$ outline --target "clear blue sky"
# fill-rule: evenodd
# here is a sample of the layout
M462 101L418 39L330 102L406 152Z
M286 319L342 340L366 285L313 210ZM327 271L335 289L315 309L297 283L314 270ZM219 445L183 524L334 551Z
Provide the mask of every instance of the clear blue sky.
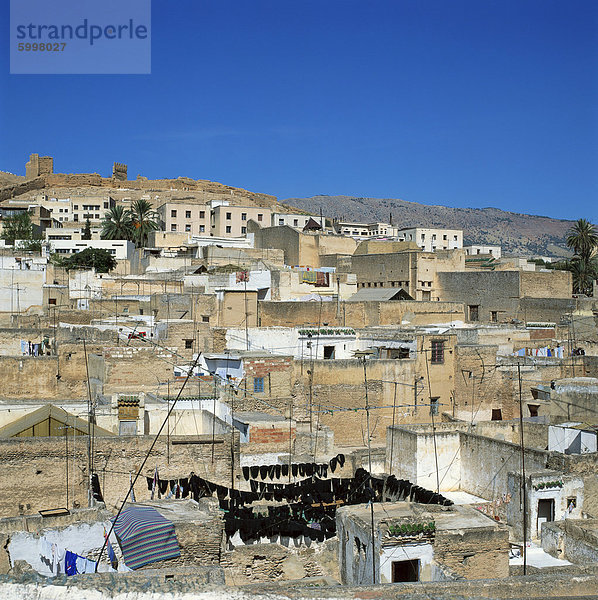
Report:
M152 16L152 74L107 76L9 75L8 38L8 0L1 0L0 107L0 169L22 174L30 152L53 155L57 172L97 172L109 176L113 160L129 164L129 176L205 178L283 197L329 194L399 198L430 204L496 208L574 219L584 216L598 223L598 2L581 0L334 0L300 1L153 0Z

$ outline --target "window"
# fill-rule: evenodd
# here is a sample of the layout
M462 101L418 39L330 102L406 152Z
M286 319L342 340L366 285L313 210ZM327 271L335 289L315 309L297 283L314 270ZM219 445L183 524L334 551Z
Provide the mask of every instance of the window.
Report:
M296 228L298 225L298 219L294 219L293 223Z
M172 225L171 223L171 230L172 232L176 232L177 230L177 225L173 223Z
M445 233L443 236L443 240L447 240L448 237Z
M502 420L502 410L500 409L492 409L492 413L491 420L494 421L498 421Z
M49 298L48 302L50 306L51 305L55 305L57 304L56 299L57 298Z
M201 210L199 213L199 218L201 219L205 218L205 211Z
M256 392L263 392L264 390L264 378L262 377L254 377L253 384L254 382L254 387L253 391Z
M246 234L247 232L247 228L244 226L242 226L241 229L241 234Z
M472 321L478 321L479 317L479 305L469 305L469 320Z
M263 220L263 215L262 213L258 213L257 218L258 222L264 221Z
M570 512L577 507L577 497L568 497L567 500L567 508L568 512Z
M74 205L74 210L78 210L79 209L78 205Z
M528 407L530 415L528 416L533 417L537 417L538 415L538 411L539 405L536 405L528 404Z
M227 234L231 233L231 226L226 226L226 232Z
M192 349L193 345L193 339L185 339L184 341L185 345L185 349Z
M279 220L279 226L283 226L284 224L284 220L285 219L281 218Z
M187 219L190 219L191 217L191 210L186 210L185 215Z
M177 210L173 209L172 211L171 209L171 216L172 218L176 218L177 216Z
M109 208L109 204L108 202L104 202L103 205L104 209L108 209Z
M439 397L432 397L430 400L430 414L433 415L438 415L439 405Z
M76 222L78 222L78 215L76 214L74 214L73 220Z
M393 561L392 566L392 583L409 582L415 582L419 581L420 559L412 559L414 560Z
M211 318L207 315L202 315L202 322L207 323L209 323L210 319Z
M495 322L494 323L498 322L498 311L491 311L491 322Z
M431 343L431 363L436 364L444 363L444 341L434 340Z
M205 231L205 227L204 225L200 225L199 229L200 233L204 233Z
M185 226L185 230L186 232L190 232L191 230L191 224L186 224Z
M247 219L247 213L241 213L241 219L242 221L246 221Z
M226 220L231 220L232 218L232 214L231 212L227 212L226 215Z
M335 346L331 345L329 346L324 346L324 359L334 359L335 355Z
M100 218L100 215L99 214L95 214L95 218L98 219Z

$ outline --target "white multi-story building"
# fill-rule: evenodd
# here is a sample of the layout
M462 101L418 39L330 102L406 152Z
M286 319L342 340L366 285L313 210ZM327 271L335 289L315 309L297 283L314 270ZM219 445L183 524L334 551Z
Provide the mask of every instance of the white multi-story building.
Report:
M288 226L296 229L301 230L306 226L310 219L312 219L319 224L324 230L325 226L325 219L324 217L301 214L273 213L271 216L271 226Z
M397 235L398 228L393 225L388 223L374 222L370 223L348 222L337 222L334 227L338 233L346 236L358 238L366 238L383 236L386 237L393 237Z
M428 252L433 252L437 250L450 250L463 248L463 230L415 227L416 228L405 228L398 230L397 235L399 241L415 242L419 246L421 250Z
M501 246L475 245L464 247L467 256L486 255L490 255L496 259L500 259L502 255Z
M127 240L52 240L47 242L47 251L68 255L77 253L88 248L102 249L108 251L116 260L124 260L132 258L135 248L134 244Z

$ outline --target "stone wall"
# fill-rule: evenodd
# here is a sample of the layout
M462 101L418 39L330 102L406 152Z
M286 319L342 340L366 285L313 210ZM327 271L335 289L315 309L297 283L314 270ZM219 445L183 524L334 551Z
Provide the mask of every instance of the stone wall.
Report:
M68 439L68 455L64 438L13 438L0 440L0 470L3 474L0 480L0 516L5 517L19 515L19 504L30 505L29 512L67 506L66 476L68 463L69 489L68 508L72 507L75 501L80 506L87 506L88 436L78 436L74 445L72 439ZM135 486L135 494L138 501L149 499L150 495L145 478L153 476L154 470L157 466L161 479L173 479L187 476L193 471L198 475L224 485L230 485L231 449L231 436L216 436L214 446L210 435L188 438L171 438L171 445L168 449L165 435L158 440ZM133 437L105 438L96 437L94 444L94 469L98 473L107 508L111 509L119 504L128 490L130 474L135 474L155 438L148 436ZM238 434L235 435L235 465L239 465L238 448ZM214 450L214 462L212 462L212 446ZM177 443L178 439L186 443Z
M325 325L360 328L381 325L395 325L403 322L418 325L437 323L445 323L455 320L464 320L464 310L462 304L451 302L423 302L403 301L381 302L373 301L361 302L341 302L340 315L337 314L337 302L281 302L259 301L258 306L258 324L262 327L282 326L287 327Z
M507 528L495 531L489 536L487 531L478 532L474 529L451 531L437 531L434 545L435 559L466 579L477 579L486 578L493 579L508 577L509 573L508 553L509 547L509 533Z

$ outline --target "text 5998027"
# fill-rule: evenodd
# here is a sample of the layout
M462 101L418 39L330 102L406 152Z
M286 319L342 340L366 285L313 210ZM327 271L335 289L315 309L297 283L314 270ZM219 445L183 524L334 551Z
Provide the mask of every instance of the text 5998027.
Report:
M24 51L28 52L33 51L59 52L64 51L67 44L66 42L30 43L19 42L17 48L18 46L18 51Z

